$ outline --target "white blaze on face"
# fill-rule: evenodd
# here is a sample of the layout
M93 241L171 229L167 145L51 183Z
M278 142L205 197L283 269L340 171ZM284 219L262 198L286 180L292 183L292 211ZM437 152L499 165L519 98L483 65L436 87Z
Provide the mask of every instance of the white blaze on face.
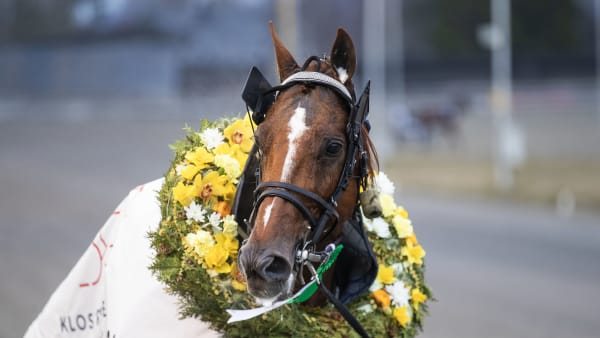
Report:
M289 182L289 178L295 159L296 151L299 140L307 129L306 122L306 110L302 107L299 104L288 124L289 133L288 136L288 151L285 157L280 182ZM274 199L266 208L263 217L263 228L266 228L270 218L271 212L278 199Z
M274 201L272 201L270 205L266 207L263 217L263 228L266 228L266 224L268 223L270 217L271 211L273 207Z
M300 139L304 133L307 129L306 122L306 110L302 107L299 104L288 124L289 131L288 138L288 151L285 158L282 171L281 180L283 182L289 182L289 177L294 164L297 146Z

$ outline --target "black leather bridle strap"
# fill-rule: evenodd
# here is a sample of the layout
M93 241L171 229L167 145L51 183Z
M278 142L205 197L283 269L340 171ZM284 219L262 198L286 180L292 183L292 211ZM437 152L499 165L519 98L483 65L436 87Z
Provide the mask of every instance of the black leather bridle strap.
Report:
M313 227L316 222L315 218L307 207L295 196L289 192L285 190L279 189L269 189L262 192L256 200L256 206L260 205L263 200L268 197L279 197L289 202L297 208L304 216L309 222Z
M357 150L362 151L363 146L361 136L361 128L365 120L368 113L370 89L370 80L366 86L361 96L357 105L352 109L346 131L348 138L347 157L335 191L332 195L332 200L337 201L343 192L347 187L353 171L356 166L356 155ZM367 168L361 168L361 177L368 175L363 170ZM362 158L365 154L359 153L358 156ZM366 163L360 163L362 165L366 165Z
M334 217L336 222L339 218L339 213L335 208L335 204L327 201L317 194L289 183L272 181L268 181L259 184L256 189L254 194L259 196L255 198L255 202L252 214L252 220L256 217L256 213L259 206L266 197L279 197L289 202L299 210L307 220L312 228L313 234L312 238L319 238L325 229L325 225ZM311 200L320 206L324 211L317 220L307 206L295 195L299 195Z
M261 191L266 188L280 188L291 191L298 194L303 196L317 203L323 210L327 210L331 215L337 219L340 217L336 209L334 208L333 203L327 201L317 194L308 190L299 187L295 185L283 182L271 181L266 181L268 182L263 182L258 185L257 191Z

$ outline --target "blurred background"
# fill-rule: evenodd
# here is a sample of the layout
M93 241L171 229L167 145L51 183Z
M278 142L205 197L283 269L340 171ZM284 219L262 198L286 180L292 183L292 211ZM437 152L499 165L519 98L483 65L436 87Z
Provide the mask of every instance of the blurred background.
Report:
M220 0L0 0L0 309L0 337L20 337L121 199L136 185L160 177L169 165L172 154L167 145L181 137L185 122L197 128L201 119L242 115L241 87L251 66L256 65L276 84L268 21L273 19L278 33L300 63L308 56L329 53L337 28L343 26L354 39L358 56L357 91L372 79L371 121L383 168L396 184L397 200L407 208L427 255L428 281L438 301L432 304L422 337L597 337L600 330L600 71L600 0L342 0L326 1Z

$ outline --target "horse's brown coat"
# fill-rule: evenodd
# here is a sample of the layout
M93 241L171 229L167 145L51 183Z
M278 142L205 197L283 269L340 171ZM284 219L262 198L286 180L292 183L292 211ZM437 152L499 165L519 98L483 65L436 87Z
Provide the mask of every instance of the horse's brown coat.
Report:
M347 144L346 126L348 122L348 104L328 87L298 84L280 93L277 99L266 115L265 121L258 126L255 137L262 156L261 169L262 181L281 181L284 164L290 145L290 121L299 108L304 108L306 129L296 141L296 153L286 182L315 193L327 200L336 188L344 163ZM309 231L309 224L302 214L290 203L278 197L267 197L259 207L251 235L240 252L240 266L247 279L249 292L260 300L287 296L293 289L296 277L292 269L294 263L296 246ZM354 98L352 78L356 65L355 49L350 37L343 29L339 29L328 60L322 60L318 70L316 61L311 62L306 70L321 72L339 80L342 72L342 80ZM277 36L271 23L271 30L278 73L281 81L301 69L293 57ZM356 180L352 180L338 202L339 224L349 219L357 202L358 188ZM323 245L331 242L340 235L341 227L337 225L328 237L322 240ZM322 211L314 201L302 199L317 218ZM327 153L332 143L341 143L341 150L335 154Z

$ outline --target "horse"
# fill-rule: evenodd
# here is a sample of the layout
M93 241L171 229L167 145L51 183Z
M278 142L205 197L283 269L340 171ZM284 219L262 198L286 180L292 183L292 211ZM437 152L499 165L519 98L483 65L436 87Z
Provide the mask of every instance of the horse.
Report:
M301 67L278 37L271 22L270 29L274 47L277 71L282 85L271 87L262 80L250 77L245 91L256 94L245 98L257 127L254 134L255 148L244 172L249 176L256 176L253 181L254 198L249 198L248 190L239 189L237 194L246 196L235 200L238 204L251 199L251 205L233 207L240 224L246 222L248 235L239 251L238 264L247 284L248 291L259 304L267 305L290 296L303 285L307 278L315 277L313 263L322 263L323 255L331 245L342 243L351 250L345 250L333 268L325 273L318 293L307 302L309 306L323 306L327 299L335 303L346 303L366 291L377 273L377 263L366 239L358 209L360 191L368 190L369 182L378 168L376 151L368 133L368 86L357 101L353 80L356 69L356 52L352 39L344 29L338 29L329 57L309 57Z

